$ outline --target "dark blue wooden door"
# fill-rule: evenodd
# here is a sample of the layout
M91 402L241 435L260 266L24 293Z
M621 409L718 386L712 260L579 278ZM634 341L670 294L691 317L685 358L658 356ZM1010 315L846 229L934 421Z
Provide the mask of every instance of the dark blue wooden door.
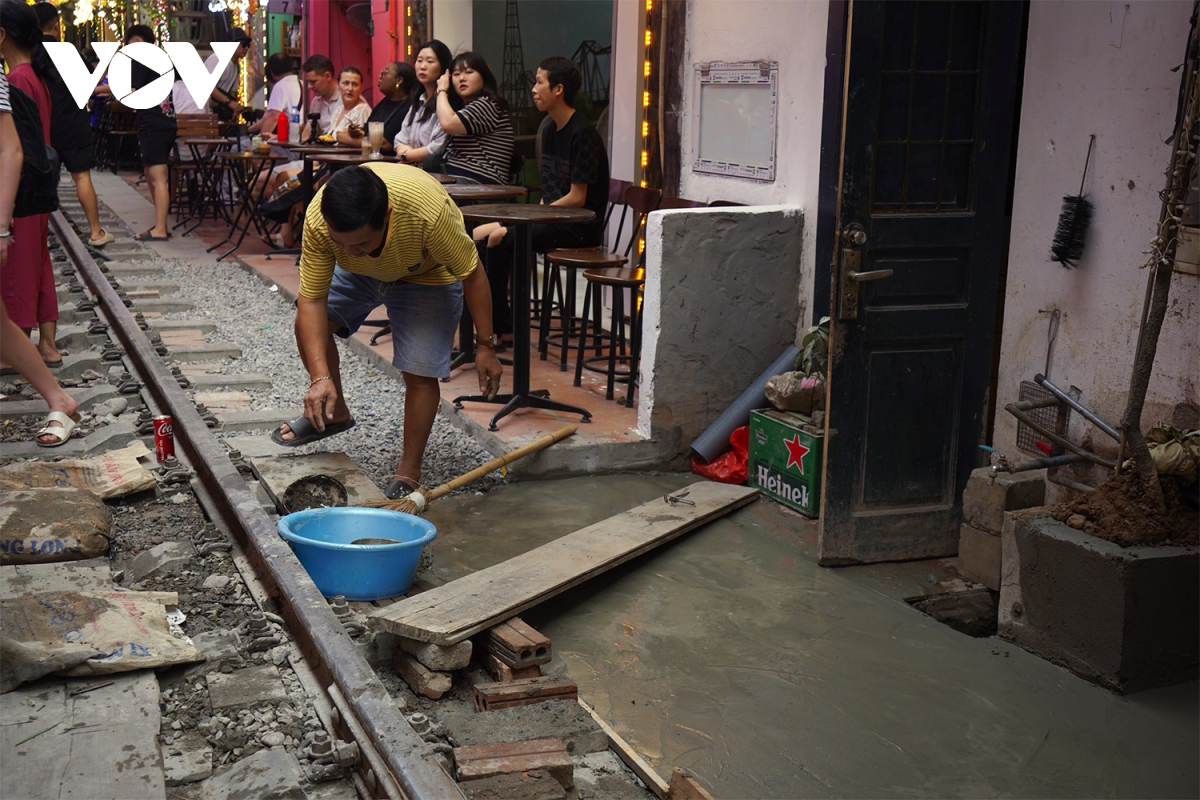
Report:
M1007 253L1010 174L1022 52L1024 4L1016 2L855 2L851 6L836 266L833 277L829 425L819 558L823 564L870 562L952 555L957 549L962 490L979 457L978 445L986 422L999 290Z

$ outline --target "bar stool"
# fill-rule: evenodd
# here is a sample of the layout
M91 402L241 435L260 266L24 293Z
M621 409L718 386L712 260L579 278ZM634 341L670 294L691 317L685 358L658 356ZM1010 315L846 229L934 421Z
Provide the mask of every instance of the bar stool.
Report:
M546 274L539 342L539 356L543 361L547 358L549 345L560 347L560 371L566 371L570 338L578 333L583 335L575 315L576 270L619 269L630 263L632 251L648 214L656 209L662 197L661 190L630 186L624 192L623 203L632 215L629 238L622 254L610 253L606 247L592 248L566 248L553 250L545 254ZM559 326L553 326L550 304L555 288L559 298ZM625 214L623 210L618 230L616 242L619 249ZM635 257L639 268L644 263L644 252ZM559 268L566 269L565 283L559 276Z
M645 283L645 269L638 267L586 269L582 274L587 282L578 344L574 385L580 387L583 369L607 374L606 400L614 400L614 384L619 380L628 384L628 393L619 403L631 408L637 379L641 340L642 311L640 295ZM612 288L613 303L612 316L607 345L602 344L601 307L602 289L605 285ZM624 299L626 289L630 290L631 297L630 332L626 337ZM592 313L593 330L591 348L587 346L588 336L589 307ZM628 368L619 371L617 361L627 362ZM596 351L596 356L585 357L588 349ZM607 362L605 367L593 365L598 362Z

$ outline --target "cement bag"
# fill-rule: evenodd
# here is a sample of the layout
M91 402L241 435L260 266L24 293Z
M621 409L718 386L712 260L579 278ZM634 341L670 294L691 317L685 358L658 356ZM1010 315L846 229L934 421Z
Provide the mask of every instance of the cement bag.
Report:
M1180 476L1186 484L1196 480L1200 463L1200 431L1185 431L1163 422L1158 422L1146 435L1146 442L1158 474ZM1126 467L1132 467L1132 459L1125 462Z
M149 449L140 441L119 450L89 459L77 459L54 462L23 462L0 467L0 489L71 488L85 489L102 498L119 497L155 487L155 478L136 460L149 454Z
M0 491L0 565L44 563L81 560L106 556L109 549L111 523L109 510L100 498L88 491L73 488L53 489L38 489Z
M23 647L4 653L4 691L8 691L42 670L47 661L67 665L52 671L69 676L88 676L159 667L206 660L204 655L189 643L170 635L162 593L114 592L47 592L0 600L0 637ZM89 657L72 665L68 663L86 651Z

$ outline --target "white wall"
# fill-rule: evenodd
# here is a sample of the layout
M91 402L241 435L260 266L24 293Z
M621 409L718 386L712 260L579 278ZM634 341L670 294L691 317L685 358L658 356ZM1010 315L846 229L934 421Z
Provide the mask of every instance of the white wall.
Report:
M1146 281L1143 253L1157 223L1169 147L1164 142L1173 130L1180 73L1169 71L1183 60L1192 4L1184 2L1054 2L1044 0L1031 6L999 379L994 445L1004 454L1016 457L1016 422L1002 407L1017 399L1019 383L1044 370L1050 308L1063 312L1051 368L1051 379L1060 386L1078 385L1084 402L1116 425L1125 406ZM1198 285L1196 276L1175 275L1142 427L1171 418L1176 403L1196 404L1200 373L1196 320ZM1069 271L1047 259L1063 195L1077 193L1089 137L1093 132L1097 138L1085 189L1097 207L1080 268ZM1111 457L1117 448L1104 434L1097 434L1094 445ZM1073 414L1072 437L1079 442L1087 430Z
M473 49L472 44L473 35L472 0L433 0L433 38L443 41L453 54Z
M611 58L610 104L609 108L611 129L610 150L610 174L612 179L633 181L639 152L641 108L642 22L641 10L644 4L641 0L614 0L613 52Z
M754 205L797 204L804 212L798 327L807 329L813 306L812 290L816 257L814 227L817 216L821 126L828 6L824 0L692 0L688 24L682 131L682 156L681 195L690 199L709 201L719 199ZM776 149L777 153L776 179L771 183L692 172L692 116L696 111L693 64L714 61L743 61L766 60L779 62L779 107Z

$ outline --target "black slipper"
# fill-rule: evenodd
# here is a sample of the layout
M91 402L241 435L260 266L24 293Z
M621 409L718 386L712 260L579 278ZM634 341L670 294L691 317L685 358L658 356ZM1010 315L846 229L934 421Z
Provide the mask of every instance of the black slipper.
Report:
M152 235L152 229L147 229L147 230L132 237L136 241L142 242L155 241L160 242L169 240L171 237L170 233L162 237Z
M64 359L60 358L56 361L46 361L45 363L47 367L52 369L59 368L63 365L63 360Z
M16 376L20 374L18 370L14 368L10 367L4 367L0 369L0 376Z
M383 494L390 500L399 500L404 498L419 488L399 479L393 479Z
M354 427L356 423L353 418L346 421L326 424L324 432L318 431L303 415L285 424L287 424L294 436L291 440L282 439L282 425L271 433L270 438L278 444L287 447L294 447L311 443L348 430Z

